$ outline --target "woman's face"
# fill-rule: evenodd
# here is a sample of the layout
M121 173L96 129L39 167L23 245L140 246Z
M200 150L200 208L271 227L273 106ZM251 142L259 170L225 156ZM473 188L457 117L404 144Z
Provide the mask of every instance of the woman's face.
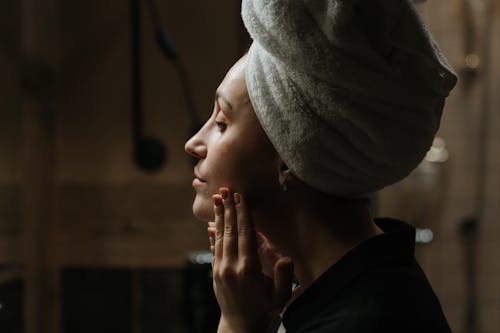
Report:
M197 193L193 205L193 214L199 219L205 221L213 221L213 204L210 197L217 192L220 187L228 187L231 191L242 193L250 204L267 206L264 200L280 190L277 171L279 167L278 155L269 141L257 119L250 101L245 81L246 55L236 63L229 71L217 90L215 96L214 110L211 116L201 129L185 145L186 152L199 159L194 171L193 187Z

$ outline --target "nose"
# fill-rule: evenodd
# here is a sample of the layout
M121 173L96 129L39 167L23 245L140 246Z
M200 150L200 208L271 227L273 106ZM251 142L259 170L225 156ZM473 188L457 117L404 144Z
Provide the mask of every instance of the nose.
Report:
M207 153L207 148L205 143L202 138L201 132L203 128L192 137L186 142L185 147L185 151L190 155L196 158L201 159L205 158Z

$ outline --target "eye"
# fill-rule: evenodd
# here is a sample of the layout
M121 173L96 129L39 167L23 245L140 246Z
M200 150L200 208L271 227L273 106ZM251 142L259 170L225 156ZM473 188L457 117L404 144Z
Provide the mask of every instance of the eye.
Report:
M218 128L221 133L225 131L227 127L227 124L223 122L219 121L215 121L215 124Z

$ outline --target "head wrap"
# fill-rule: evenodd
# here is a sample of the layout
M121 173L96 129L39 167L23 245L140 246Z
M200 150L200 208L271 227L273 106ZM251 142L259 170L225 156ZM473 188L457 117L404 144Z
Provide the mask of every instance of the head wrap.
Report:
M410 173L424 157L438 128L445 99L458 79L420 19L410 0L242 0L242 19L253 40L248 54L246 80L251 101L261 125L283 160L294 174L307 184L323 192L339 196L354 197L370 193L401 179Z

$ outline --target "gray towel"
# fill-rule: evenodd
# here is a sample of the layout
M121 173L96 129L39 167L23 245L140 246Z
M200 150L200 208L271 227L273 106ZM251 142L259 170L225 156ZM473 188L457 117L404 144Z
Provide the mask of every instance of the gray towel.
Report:
M242 0L242 15L245 25L253 40L249 51L246 78L250 99L262 126L281 157L295 175L309 185L326 193L347 197L362 196L402 179L416 167L427 151L438 128L445 99L457 81L456 75L421 21L412 3L408 0Z

